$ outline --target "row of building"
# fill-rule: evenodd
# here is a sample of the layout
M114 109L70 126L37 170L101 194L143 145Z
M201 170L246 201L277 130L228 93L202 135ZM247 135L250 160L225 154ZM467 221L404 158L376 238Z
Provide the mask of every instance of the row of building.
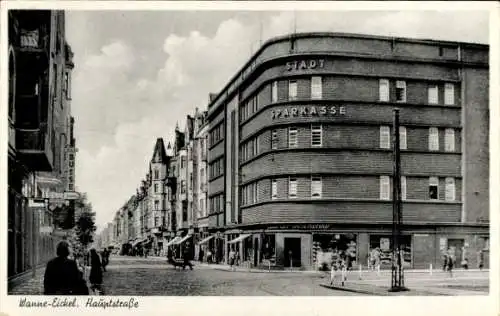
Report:
M415 268L441 265L443 251L455 252L458 266L464 258L473 266L489 253L489 46L480 44L333 33L304 33L275 38L265 43L217 94L211 94L207 109L188 116L184 132L177 129L175 142L165 150L162 138L157 140L148 172L138 192L118 211L101 238L110 244L150 245L153 253L162 255L167 247L192 243L195 258L201 249L210 249L219 261L226 261L230 247L238 252L242 261L254 266L269 264L309 269L318 267L343 251L348 251L358 264L366 264L372 250L379 248L382 254L382 264L390 266L392 215L392 111L399 107L402 175L404 266Z
M55 255L55 245L65 235L57 233L74 227L74 208L69 201L75 197L74 175L76 151L74 133L74 119L71 114L71 75L74 67L72 51L65 38L65 15L63 11L36 10L9 10L8 15L9 36L8 41L9 81L8 112L8 183L8 277L12 278L34 269Z

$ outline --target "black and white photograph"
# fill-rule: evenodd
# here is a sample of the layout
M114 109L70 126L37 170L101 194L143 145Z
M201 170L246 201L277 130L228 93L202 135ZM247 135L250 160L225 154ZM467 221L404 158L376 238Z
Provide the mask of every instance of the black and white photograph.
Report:
M139 304L142 297L214 296L219 297L352 297L491 297L497 260L498 232L489 231L497 190L492 190L493 162L491 158L493 106L492 93L491 70L492 45L491 12L496 4L462 2L460 11L435 3L438 8L406 9L397 2L370 9L337 9L333 3L324 9L313 2L278 3L272 8L261 2L236 4L203 2L188 6L126 2L84 1L80 4L61 1L30 7L29 0L15 8L16 0L2 3L2 145L2 260L4 294L19 307L42 307L45 297L56 297L48 307L93 307L125 297L127 302L107 305Z

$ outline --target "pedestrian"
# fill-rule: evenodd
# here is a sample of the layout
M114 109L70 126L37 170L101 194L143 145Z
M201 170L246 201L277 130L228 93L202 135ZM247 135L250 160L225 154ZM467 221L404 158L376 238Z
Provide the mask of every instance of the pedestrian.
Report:
M190 245L191 244L187 243L184 249L183 254L183 271L187 265L188 266L190 267L190 270L193 270L193 267L190 261L191 252L190 249Z
M235 269L234 265L235 265L236 254L233 248L231 248L229 255L229 264L232 271L236 270Z
M443 264L442 268L444 272L448 269L448 255L445 251L443 254Z
M478 267L481 272L484 266L484 254L483 250L480 250L478 253Z
M209 248L207 252L207 263L210 264L212 263L212 250Z
M199 261L202 262L203 262L204 258L204 251L202 247L200 247L199 253L198 258L199 256Z
M450 274L450 276L453 276L453 267L455 262L454 249L453 249L450 247L448 251L447 262L448 270Z
M108 263L107 254L106 248L105 250L104 248L101 252L101 254L102 268L104 272L106 271L106 267Z
M103 287L102 285L103 281L102 264L97 252L93 247L90 251L90 260L91 268L90 273L89 280L91 284L91 290L97 294L99 295L103 295Z
M47 264L44 277L44 295L89 295L88 288L84 279L83 274L78 268L76 261L68 258L70 254L69 245L66 241L62 241L57 245L57 249L56 251L57 257L50 260Z

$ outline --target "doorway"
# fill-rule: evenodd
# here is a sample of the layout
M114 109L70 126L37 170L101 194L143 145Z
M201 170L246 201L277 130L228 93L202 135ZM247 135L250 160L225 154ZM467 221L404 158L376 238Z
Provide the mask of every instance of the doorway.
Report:
M285 259L284 261L285 267L300 267L301 265L301 239L300 237L298 238L284 238L284 253Z
M448 246L451 250L455 257L454 269L455 268L459 268L461 265L463 248L464 246L464 239L448 239Z
M257 238L254 239L253 248L253 264L255 268L258 264L258 260L259 244L259 239Z

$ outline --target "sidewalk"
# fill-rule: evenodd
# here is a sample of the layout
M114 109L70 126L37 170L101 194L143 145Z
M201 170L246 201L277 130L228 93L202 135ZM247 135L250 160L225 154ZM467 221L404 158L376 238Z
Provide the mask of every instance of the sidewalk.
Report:
M9 281L8 290L8 295L43 295L43 283L45 268L45 266L42 266L36 269L36 273L34 279L32 276L32 272Z

